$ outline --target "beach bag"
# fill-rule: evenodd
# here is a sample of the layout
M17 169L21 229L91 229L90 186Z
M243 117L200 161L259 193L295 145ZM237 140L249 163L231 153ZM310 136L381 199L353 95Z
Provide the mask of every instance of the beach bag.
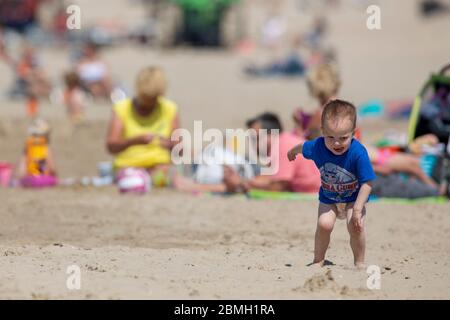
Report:
M120 193L129 193L144 194L151 190L151 177L145 169L139 168L126 168L120 170L117 176L117 183Z

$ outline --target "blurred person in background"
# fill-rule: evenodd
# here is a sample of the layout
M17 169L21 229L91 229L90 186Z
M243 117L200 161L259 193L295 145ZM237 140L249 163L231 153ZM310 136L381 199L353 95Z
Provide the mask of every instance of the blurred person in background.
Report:
M33 188L49 187L57 184L57 173L54 158L50 146L50 126L46 121L40 118L35 118L31 123L28 129L28 134L23 154L16 168L16 175L19 180L21 186Z
M234 172L227 172L225 182L230 190L237 190L241 189L247 191L253 189L257 189L271 191L281 191L311 193L318 192L320 185L320 174L313 161L305 159L301 156L294 162L290 162L285 155L293 146L305 140L289 132L284 131L280 121L277 115L270 113L264 113L254 118L247 121L247 128L256 130L258 141L257 146L259 149L259 139L261 139L261 130L275 130L279 130L278 143L278 147L276 150L271 144L272 139L267 136L266 141L271 165L277 164L278 168L274 174L270 175L258 175L254 178L248 181L243 180L238 178Z
M129 168L139 168L148 172L152 177L154 181L163 174L167 176L171 162L171 150L180 141L171 141L172 132L179 127L178 108L176 104L165 97L167 82L163 70L158 67L148 67L141 70L136 77L135 88L135 98L125 99L115 104L110 121L106 142L107 149L114 157L114 167L120 177L120 171Z
M426 185L437 190L438 184L425 174L420 164L420 159L414 155L403 152L393 152L388 149L385 150L376 148L371 146L367 146L368 153L375 172L382 175L388 175L396 173L403 173L408 175Z
M323 107L328 101L336 98L341 86L341 80L340 73L334 65L328 64L322 64L311 70L307 76L307 85L311 96L315 98L318 103L316 111L312 115L311 120L307 127L307 131L308 139L313 139L320 135L321 125L321 118Z
M21 52L18 59L16 60L6 51L4 46L2 46L1 56L7 64L9 64L13 69L15 78L12 90L11 90L10 94L13 98L18 97L25 97L27 114L30 117L35 117L38 112L38 100L41 98L48 98L51 90L51 84L45 71L40 62L35 49L29 42L24 42L22 45Z
M87 99L86 94L82 88L80 78L76 72L71 71L64 74L64 80L66 88L63 95L64 104L65 104L68 115L73 124L77 124L83 120L84 112L86 105Z
M37 22L37 14L39 6L44 0L2 0L0 3L0 24L3 28L17 32L23 35L25 35L32 29L36 26Z
M175 186L178 190L188 192L207 192L234 193L247 192L253 189L269 191L313 193L318 192L320 185L320 173L312 161L299 157L295 163L289 162L285 154L287 151L302 140L298 137L288 132L284 132L277 114L266 112L255 117L247 121L247 128L255 130L256 134L254 143L249 147L255 147L257 154L260 154L259 146L264 146L268 154L271 165L277 167L276 172L270 175L265 175L261 174L261 166L252 163L252 170L251 175L244 171L234 164L228 163L219 165L221 171L218 179L215 177L205 177L205 172L213 174L213 170L207 171L208 167L215 167L215 165L200 164L193 179L177 178ZM272 145L271 130L278 130L279 135L278 138L277 147ZM266 130L267 136L262 135L260 130ZM202 176L200 180L198 171L201 171Z
M97 46L93 43L86 43L83 48L81 57L76 66L76 71L80 79L82 86L95 98L109 98L112 88L110 72L106 63L99 55Z
M207 0L170 0L174 3L181 9L182 15L182 21L178 33L178 42L185 43L195 46L202 46L219 47L224 45L222 22L227 12L238 0L217 0L213 1Z
M318 104L315 111L311 114L306 113L301 109L294 110L293 117L297 127L293 130L296 134L309 140L316 138L321 135L321 118L323 106L330 100L336 98L341 86L341 80L340 75L336 67L330 64L322 64L309 71L307 75L307 85L311 96L315 98Z

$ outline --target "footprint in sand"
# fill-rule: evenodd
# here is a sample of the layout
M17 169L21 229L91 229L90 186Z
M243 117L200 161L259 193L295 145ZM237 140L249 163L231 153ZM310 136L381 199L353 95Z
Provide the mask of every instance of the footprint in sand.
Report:
M332 286L330 287L335 287L336 285L331 270L327 270L326 274L315 275L305 281L303 288L307 289L312 292L326 288Z
M347 285L341 286L336 282L331 270L327 270L324 274L316 275L306 280L303 286L303 290L306 290L310 292L315 292L325 290L330 290L333 292L337 293L342 296L353 296L357 295L359 296L365 294L370 294L370 290L360 288L354 289L348 287Z

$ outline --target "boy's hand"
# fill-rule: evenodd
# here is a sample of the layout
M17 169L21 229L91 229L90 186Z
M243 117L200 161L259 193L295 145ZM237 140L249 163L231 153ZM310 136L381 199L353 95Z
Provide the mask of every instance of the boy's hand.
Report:
M363 227L362 224L362 210L357 209L353 209L352 218L351 217L351 222L357 231L361 232Z

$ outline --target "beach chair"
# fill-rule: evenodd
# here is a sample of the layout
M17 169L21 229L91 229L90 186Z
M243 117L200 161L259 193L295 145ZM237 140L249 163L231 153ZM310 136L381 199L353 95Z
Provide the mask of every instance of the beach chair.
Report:
M433 173L434 178L441 182L446 181L450 181L450 145L449 141L450 135L450 63L441 69L439 73L431 75L416 98L412 110L409 121L408 136L409 144L418 137L428 134L434 134L444 146L443 150L438 155L438 160Z
M432 74L425 84L415 100L409 121L409 142L420 136L430 133L435 134L439 139L439 141L447 145L450 137L450 64L448 64L437 74Z

